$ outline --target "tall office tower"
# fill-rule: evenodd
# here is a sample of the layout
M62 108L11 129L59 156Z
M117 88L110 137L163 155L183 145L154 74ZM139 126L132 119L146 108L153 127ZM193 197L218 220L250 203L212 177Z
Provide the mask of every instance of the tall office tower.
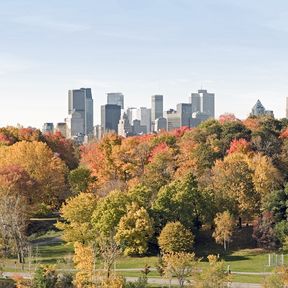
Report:
M82 89L73 90L69 90L68 95L68 114L71 115L74 111L80 114L82 119L83 119L83 130L85 135L92 135L93 133L93 102L91 90L90 88L80 88Z
M157 118L163 117L163 95L153 95L152 97L151 114L151 121L154 123Z
M43 133L54 133L54 124L52 123L44 123L42 130Z
M107 104L112 104L121 106L121 109L124 109L124 95L121 93L107 93Z
M205 113L205 114L209 115L209 117L214 119L215 117L215 94L211 93L208 93L207 90L198 90L198 94L200 95L202 101L201 102L201 112Z
M180 116L178 112L172 109L169 110L165 112L165 117L167 120L167 131L173 131L173 130L181 127L180 122Z
M190 97L190 102L192 106L191 109L192 107L192 113L201 111L201 96L197 93L192 93Z
M187 126L185 127L189 127L191 126L192 112L192 104L184 103L179 103L181 104L177 104L177 113L179 114L180 120L180 127Z
M112 104L101 105L101 125L103 129L104 134L105 133L109 132L109 131L118 133L118 125L121 115L121 106Z
M288 118L288 97L286 97L286 118Z

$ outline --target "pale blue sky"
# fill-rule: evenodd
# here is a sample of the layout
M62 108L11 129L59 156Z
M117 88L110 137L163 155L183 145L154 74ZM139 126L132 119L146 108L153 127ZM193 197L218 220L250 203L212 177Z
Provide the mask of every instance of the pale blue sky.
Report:
M122 92L125 96L125 106L150 106L150 97L154 94L164 94L165 108L175 107L176 103L188 101L189 94L202 87L216 93L216 115L231 111L241 118L246 118L258 97L267 109L273 109L277 117L283 117L285 110L285 99L288 94L288 0L121 0L0 0L0 126L18 123L40 127L45 122L61 122L67 115L67 89L91 87L93 91L95 115L95 124L99 121L100 105L105 103L107 92Z

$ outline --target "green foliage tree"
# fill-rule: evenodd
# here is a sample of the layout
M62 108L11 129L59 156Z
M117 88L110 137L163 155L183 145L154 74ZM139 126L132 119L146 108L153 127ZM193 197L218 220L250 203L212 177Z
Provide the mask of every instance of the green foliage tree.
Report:
M99 233L107 237L111 235L115 235L120 219L126 214L126 207L129 202L129 197L124 193L120 191L113 191L104 198L100 199L96 208L92 216L92 224L94 229Z
M133 203L127 207L127 214L123 216L120 220L115 238L116 242L124 249L124 255L142 255L146 252L148 247L147 242L152 235L153 231L152 221L149 216L149 215L144 207L139 207L139 204Z
M166 225L161 232L160 236L158 237L158 241L160 249L165 253L178 252L191 252L193 248L194 240L194 235L179 222L171 222L166 224Z
M40 266L35 272L35 273L32 283L33 281L33 288L56 288L57 278L58 277L56 272L55 267L51 266Z
M90 184L96 180L91 174L91 171L88 169L84 167L79 167L74 170L71 171L68 176L68 181L72 190L74 194L78 194L82 192L89 192L89 190L88 189Z
M189 229L198 228L201 226L201 218L205 212L204 211L204 201L202 193L198 189L196 178L190 173L184 177L180 180L176 180L172 182L168 185L163 187L159 192L155 201L153 205L153 211L155 214L155 219L159 220L159 223L156 223L160 226L160 230L165 226L167 222L180 221L185 227Z

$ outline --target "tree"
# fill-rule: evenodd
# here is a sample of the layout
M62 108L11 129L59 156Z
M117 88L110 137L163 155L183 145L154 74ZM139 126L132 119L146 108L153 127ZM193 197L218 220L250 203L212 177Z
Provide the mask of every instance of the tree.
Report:
M116 242L122 247L124 248L124 255L143 255L147 250L147 242L152 235L153 232L152 221L149 216L149 215L144 207L139 207L139 204L133 203L127 207L127 214L123 216L120 220L115 238Z
M159 246L161 250L165 253L178 252L189 252L192 250L194 242L194 235L179 222L171 222L166 224L166 225L161 232L161 233L158 239Z
M78 242L74 242L74 249L75 253L73 259L77 272L75 278L75 284L76 288L96 288L93 283L95 279L94 278L94 268L95 258L94 249L89 245L84 245Z
M254 221L253 228L253 237L257 242L258 246L261 247L268 249L272 249L276 247L277 243L277 239L276 234L274 229L275 227L275 223L272 212L264 212L263 214Z
M91 223L91 219L98 202L98 197L93 194L89 193L81 193L74 197L67 200L66 204L63 204L60 210L61 215L64 221L58 221L56 225L57 228L64 231L62 238L67 242L80 242L84 244L94 239L93 227Z
M7 166L9 167L0 168L0 195L1 199L0 204L0 232L3 240L4 252L7 257L8 251L13 251L13 246L15 248L19 263L24 263L25 259L25 253L27 242L26 232L28 225L28 221L31 215L31 208L30 204L33 198L33 194L32 190L33 186L33 181L26 172L22 168L15 166Z
M64 162L52 152L50 148L45 143L33 141L31 142L22 141L8 147L3 147L0 150L0 168L2 167L14 165L18 166L25 170L37 185L33 188L37 190L35 196L35 203L39 204L44 203L48 205L55 206L59 205L67 196L66 175L68 170Z
M218 261L218 257L214 255L210 255L207 257L209 262L209 266L200 273L198 279L196 280L196 284L195 288L227 288L231 286L229 284L230 280L229 272L225 269L225 265L224 261Z
M33 288L54 288L56 287L57 279L57 274L54 266L40 266L35 272L35 273L32 283L33 281Z
M44 140L52 151L58 155L65 163L69 169L76 169L79 164L79 149L73 140L65 138L60 132L55 132L54 134L50 133L48 133L44 134Z
M272 275L271 275L267 277L266 278L264 282L263 288L284 288L288 287L288 266L281 266L277 268L276 268Z
M174 252L172 253L168 253L163 255L164 273L165 276L170 279L174 276L178 279L179 285L180 287L184 287L185 282L189 276L191 276L197 265L197 262L195 258L195 254L193 252L192 254L184 252Z
M224 213L217 213L215 220L214 218L215 226L215 231L213 232L213 236L215 239L216 243L221 244L223 244L225 252L227 248L227 243L231 242L231 239L235 224L234 225L234 220L230 213L227 211L222 212Z
M128 201L129 199L127 195L120 191L113 191L105 197L100 199L91 219L93 227L97 232L107 237L111 235L115 235L120 219L126 214L126 206L129 202Z
M247 155L240 153L233 153L225 157L223 161L217 160L214 167L212 169L212 183L217 205L220 211L226 210L235 215L244 216L247 218L260 211L261 195L255 189L253 178L253 170L249 165Z
M89 192L89 188L90 184L96 181L95 177L92 176L90 170L84 167L79 167L69 172L68 181L72 191L73 191L74 194L78 194L82 192Z
M191 229L196 228L200 228L201 224L201 220L204 215L204 201L202 193L198 189L196 178L190 173L179 180L174 181L160 189L160 190L154 202L153 207L153 211L155 214L155 219L157 219L160 230L165 226L167 222L180 221L186 228Z

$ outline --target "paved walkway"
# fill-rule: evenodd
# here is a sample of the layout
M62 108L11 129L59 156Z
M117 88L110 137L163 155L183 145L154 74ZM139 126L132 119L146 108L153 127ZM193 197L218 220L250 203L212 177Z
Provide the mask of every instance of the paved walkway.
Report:
M230 286L232 288L261 288L261 285L259 284L245 283L237 283L233 282ZM20 276L26 279L30 279L31 278L31 274L30 273L18 272L20 273L14 272L4 272L1 274L5 277L10 277ZM160 278L148 278L148 283L150 284L169 285L169 280ZM138 277L124 277L130 282L136 282L138 279ZM173 285L177 285L178 283L179 282L175 279L172 279L171 284Z

